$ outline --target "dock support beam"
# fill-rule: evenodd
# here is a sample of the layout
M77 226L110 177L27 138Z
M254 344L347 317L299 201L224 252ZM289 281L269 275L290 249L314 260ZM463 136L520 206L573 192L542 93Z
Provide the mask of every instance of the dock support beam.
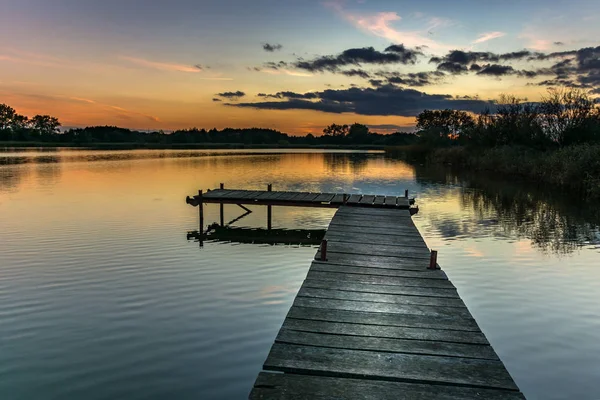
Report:
M272 207L273 206L269 205L267 207L267 224L268 230L271 230L272 228ZM272 191L272 184L268 184L267 189L268 193Z
M437 254L438 252L434 250L431 251L431 252L429 269L437 269Z
M224 204L222 203L220 203L220 226L223 227L224 225ZM224 189L224 183L220 183L220 189Z
M405 191L405 198L408 198L409 194L409 192L407 188Z

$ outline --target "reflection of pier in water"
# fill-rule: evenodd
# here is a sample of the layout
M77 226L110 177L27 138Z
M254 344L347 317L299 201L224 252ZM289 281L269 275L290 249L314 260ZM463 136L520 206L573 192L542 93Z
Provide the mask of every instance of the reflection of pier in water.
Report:
M221 241L256 244L278 244L301 245L317 245L321 243L326 231L322 229L305 230L301 229L275 229L253 228L222 226L213 223L207 230L205 234L202 234L198 231L188 232L187 239L202 242L207 240L216 241Z
M437 251L430 251L412 220L409 197L285 192L273 192L269 191L229 190L220 189L186 199L188 203L199 207L200 226L203 226L203 202L235 204L286 205L338 208L330 223L313 262L263 366L250 395L250 399L325 398L423 398L524 400L523 396L461 299L456 289L437 264ZM216 224L222 235L248 234L242 229L224 228L221 208L221 224ZM275 232L270 227L253 233L267 237Z

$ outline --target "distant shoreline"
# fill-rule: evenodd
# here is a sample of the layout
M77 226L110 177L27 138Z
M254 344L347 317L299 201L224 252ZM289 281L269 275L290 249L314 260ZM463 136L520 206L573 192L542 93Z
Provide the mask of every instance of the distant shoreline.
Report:
M175 143L171 144L153 143L64 143L38 142L29 142L8 141L6 142L0 142L0 149L5 148L73 148L86 149L109 150L124 150L147 149L165 150L172 149L221 149L225 150L232 149L292 149L357 150L384 150L386 146L382 145L353 145L331 144L310 145L304 144L295 145L295 144L282 145L278 144L255 144L233 143Z

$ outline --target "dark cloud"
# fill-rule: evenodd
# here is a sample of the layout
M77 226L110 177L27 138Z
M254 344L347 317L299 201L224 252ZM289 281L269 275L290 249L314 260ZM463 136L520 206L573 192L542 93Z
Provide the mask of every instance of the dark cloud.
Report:
M216 94L216 95L220 97L225 98L232 100L233 99L237 99L245 96L246 95L244 92L237 90L239 91L231 92L224 92Z
M265 62L263 65L264 68L270 69L277 70L281 68L285 68L288 67L289 64L287 62L283 61L278 61L280 62Z
M383 85L383 80L379 79L372 79L368 82L374 87L378 87Z
M212 101L215 102L221 102L222 100L218 98L212 98Z
M489 64L482 67L482 69L477 72L477 75L500 76L509 75L516 73L515 69L511 66L502 65L496 64Z
M361 69L353 69L349 70L341 71L341 74L352 77L352 76L356 76L367 79L370 78L370 74L367 72Z
M474 63L470 66L469 70L472 71L479 71L483 68L479 65L480 64Z
M280 44L272 44L266 43L264 44L263 45L263 49L268 52L274 52L282 49L284 47Z
M262 109L280 110L297 109L313 110L331 113L354 113L362 115L382 115L415 116L425 109L443 109L447 108L471 111L480 111L493 105L493 103L477 99L471 99L455 98L450 95L442 94L429 94L412 89L401 88L391 85L385 85L375 88L328 89L320 92L313 92L309 94L314 101L308 100L304 97L288 97L281 101L267 101L252 103L227 103L229 106ZM308 94L296 94L300 96L305 96Z
M270 94L260 93L257 95L260 97L270 98L283 99L316 99L320 96L315 92L300 93L289 91L282 91L274 94Z
M452 74L459 74L467 72L468 70L467 66L460 63L447 61L439 64L437 67L438 70L448 72Z
M541 53L533 52L526 50L505 53L477 52L457 50L453 50L443 57L434 57L430 58L429 62L438 64L447 63L466 65L483 62L488 63L497 63L501 61L507 61L520 60L538 57L544 55Z
M556 41L552 43L555 45L558 46L562 46L566 43L560 41Z
M346 50L339 54L334 56L322 56L309 61L299 60L293 65L297 68L314 72L321 72L325 71L334 72L338 72L341 67L352 65L357 66L364 64L414 64L418 56L423 54L420 51L408 49L401 45L391 45L382 52L376 50L372 47L356 48Z
M396 72L379 71L375 75L385 78L389 84L404 85L414 87L419 87L437 83L447 75L440 71L426 71L414 73L406 73L404 74Z

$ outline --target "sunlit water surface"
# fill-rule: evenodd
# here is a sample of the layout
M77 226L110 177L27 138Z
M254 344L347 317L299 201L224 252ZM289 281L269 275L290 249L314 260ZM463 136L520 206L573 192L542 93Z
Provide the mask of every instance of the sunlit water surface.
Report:
M212 242L199 243L186 238L186 232L198 229L197 209L185 204L185 196L224 183L229 188L262 189L272 182L275 190L292 190L402 195L407 188L416 198L421 211L413 218L430 247L439 250L439 260L516 382L529 399L600 399L600 236L598 232L599 210L557 193L548 193L527 185L503 183L411 166L378 153L238 151L110 151L74 150L42 151L28 149L0 152L0 399L245 399L315 254L315 246L261 245ZM330 209L274 208L274 228L325 228L334 212ZM235 226L265 227L265 208L253 207L253 213L237 222ZM206 206L206 224L219 220L217 205ZM244 211L235 206L225 206L226 220L234 219Z

